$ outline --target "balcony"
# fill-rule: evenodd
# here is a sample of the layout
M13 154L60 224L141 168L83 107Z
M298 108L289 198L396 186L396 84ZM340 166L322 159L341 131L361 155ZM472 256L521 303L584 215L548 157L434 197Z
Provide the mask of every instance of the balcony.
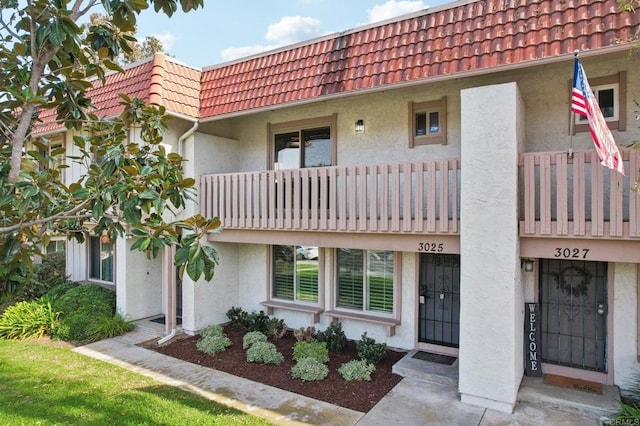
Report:
M207 217L220 216L224 229L332 232L435 234L457 235L459 231L460 169L458 159L384 164L324 167L301 169L208 175L201 176L201 214Z
M620 150L624 162L626 177L600 165L595 150L576 152L571 159L566 152L527 153L520 156L520 237L545 237L591 239L629 239L640 238L640 196L638 184L640 177L640 149Z
M392 163L207 175L201 177L201 214L207 217L219 216L225 230L292 231L335 234L344 233L397 236L426 235L458 238L460 226L460 161L456 159ZM521 237L535 237L624 240L640 239L640 196L637 183L640 178L640 150L621 150L627 176L622 176L601 166L594 151L575 152L571 159L566 152L523 153L519 158L519 232Z

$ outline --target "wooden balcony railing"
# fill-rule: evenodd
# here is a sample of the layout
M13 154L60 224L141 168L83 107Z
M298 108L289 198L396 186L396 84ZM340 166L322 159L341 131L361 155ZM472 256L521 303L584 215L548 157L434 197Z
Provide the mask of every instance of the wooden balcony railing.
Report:
M378 233L392 232L458 234L460 197L459 161L454 159L386 164L343 166L257 172L203 175L201 179L201 212L205 217L220 216L224 228L231 229L367 232Z
M543 236L577 238L598 238L627 239L640 237L640 196L638 185L640 170L640 149L621 150L625 167L626 177L600 165L595 151L575 152L571 159L566 152L547 153L528 153L520 155L520 209L521 215L520 236Z

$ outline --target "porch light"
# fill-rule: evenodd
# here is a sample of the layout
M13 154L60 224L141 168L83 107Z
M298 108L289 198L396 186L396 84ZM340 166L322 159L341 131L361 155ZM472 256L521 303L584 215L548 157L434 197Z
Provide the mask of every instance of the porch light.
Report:
M355 121L355 129L354 127L355 133L363 133L364 131L364 122L362 119Z
M521 259L521 266L524 270L526 272L533 272L534 270L534 260L532 259Z

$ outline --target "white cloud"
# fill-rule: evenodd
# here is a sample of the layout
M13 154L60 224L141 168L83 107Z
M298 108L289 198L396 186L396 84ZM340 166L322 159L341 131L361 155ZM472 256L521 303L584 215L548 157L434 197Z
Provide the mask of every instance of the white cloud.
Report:
M381 5L376 5L371 9L367 11L369 22L377 22L392 18L400 15L409 13L424 9L428 7L423 1L400 1L390 0Z
M266 40L281 45L292 44L300 41L309 39L321 35L321 25L319 20L310 17L294 16L287 16L282 18L279 22L269 25L265 37Z
M224 49L219 53L223 61L231 61L239 58L274 49L279 46L271 45L255 45L251 46L237 47L232 47Z
M223 61L230 61L277 48L286 45L313 38L322 34L320 29L321 25L319 20L309 17L293 16L284 17L277 23L269 25L264 38L271 44L234 47L230 47L221 51L220 55Z
M175 42L179 40L179 37L171 33L166 33L162 34L152 34L150 35L158 39L161 43L165 51L169 51L173 46Z

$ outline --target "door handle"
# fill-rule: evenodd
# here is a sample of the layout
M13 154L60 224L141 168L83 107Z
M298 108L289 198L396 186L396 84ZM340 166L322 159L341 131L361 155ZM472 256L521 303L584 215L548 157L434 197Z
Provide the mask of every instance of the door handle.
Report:
M604 304L603 303L599 303L597 307L597 314L601 316L603 316L606 312L606 308Z

